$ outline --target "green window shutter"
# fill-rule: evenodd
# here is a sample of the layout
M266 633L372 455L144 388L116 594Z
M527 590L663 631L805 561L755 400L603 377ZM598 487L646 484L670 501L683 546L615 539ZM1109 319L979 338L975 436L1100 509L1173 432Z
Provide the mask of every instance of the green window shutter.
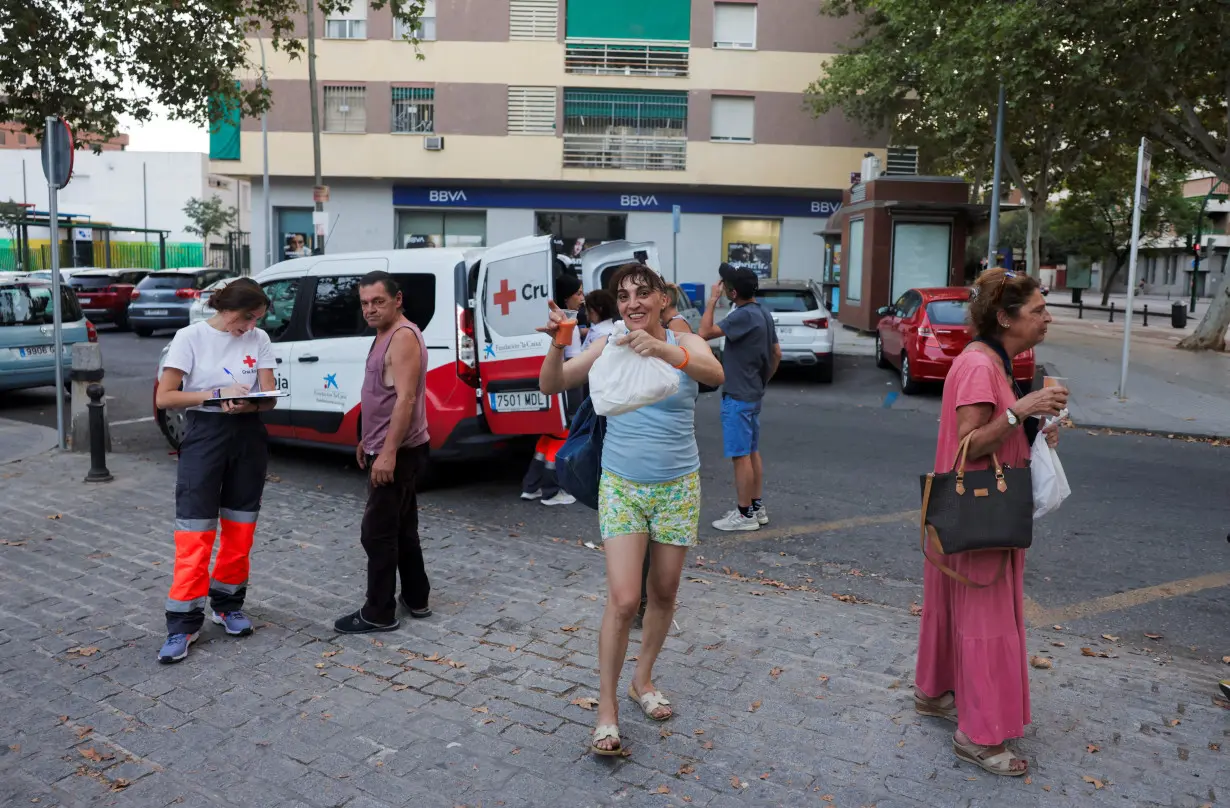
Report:
M570 39L624 39L686 42L690 40L691 0L567 0L566 36Z
M209 158L213 160L241 160L240 133L240 108L238 100L229 100L218 95L209 102L210 124L209 132L210 138Z
M608 90L577 90L565 89L564 112L565 119L586 117L611 121L617 124L624 121L647 123L658 121L679 124L686 122L688 101L686 92L628 92Z

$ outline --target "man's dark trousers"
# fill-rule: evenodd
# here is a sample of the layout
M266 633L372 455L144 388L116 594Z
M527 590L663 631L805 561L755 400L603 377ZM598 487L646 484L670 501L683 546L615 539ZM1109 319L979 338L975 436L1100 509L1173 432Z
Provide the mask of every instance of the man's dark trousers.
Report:
M396 619L396 582L400 573L403 599L411 609L425 608L428 604L430 588L419 536L416 489L416 484L425 467L429 452L429 443L415 447L399 449L397 456L393 482L382 486L373 486L370 481L370 469L376 458L373 454L366 457L369 474L368 500L361 527L361 542L368 556L368 585L366 602L362 610L363 619L378 624L390 624Z

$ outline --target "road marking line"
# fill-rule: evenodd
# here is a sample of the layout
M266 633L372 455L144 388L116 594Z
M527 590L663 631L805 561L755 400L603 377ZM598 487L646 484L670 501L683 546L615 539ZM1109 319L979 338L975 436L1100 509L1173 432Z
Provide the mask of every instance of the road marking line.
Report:
M786 538L806 534L829 532L859 527L913 521L918 519L920 512L916 509L895 513L854 517L826 522L805 524L772 529L751 531L732 537L737 541L744 542L761 541Z
M1110 612L1119 611L1160 600L1169 599L1230 585L1230 570L1131 590L1112 595L1057 607L1037 610L1029 622L1036 624L1060 624L1084 618L1094 617ZM1028 618L1031 610L1027 601L1026 614Z
M155 416L147 416L147 417L111 422L109 426L119 426L150 422L155 420Z

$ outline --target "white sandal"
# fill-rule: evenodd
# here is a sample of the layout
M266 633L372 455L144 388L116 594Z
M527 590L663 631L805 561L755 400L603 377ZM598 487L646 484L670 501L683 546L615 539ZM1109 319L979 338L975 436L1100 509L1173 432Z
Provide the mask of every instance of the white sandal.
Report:
M659 692L651 692L643 694L637 694L634 686L630 684L627 694L642 710L645 715L652 720L660 722L665 721L673 717L673 710L669 711L667 715L660 717L654 715L654 711L663 707L670 708L670 701Z
M590 751L594 754L602 756L625 756L629 754L622 746L618 726L614 723L613 724L599 725L595 728L591 742L591 747ZM611 738L616 742L616 746L610 749L605 749L596 745L600 742Z

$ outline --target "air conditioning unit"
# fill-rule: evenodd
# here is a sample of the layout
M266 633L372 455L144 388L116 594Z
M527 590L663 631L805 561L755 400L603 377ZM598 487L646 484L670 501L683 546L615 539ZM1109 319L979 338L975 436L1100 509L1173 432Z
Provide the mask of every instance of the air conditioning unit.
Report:
M441 136L429 136L424 138L423 145L425 150L434 151L440 151L444 149L444 138Z

